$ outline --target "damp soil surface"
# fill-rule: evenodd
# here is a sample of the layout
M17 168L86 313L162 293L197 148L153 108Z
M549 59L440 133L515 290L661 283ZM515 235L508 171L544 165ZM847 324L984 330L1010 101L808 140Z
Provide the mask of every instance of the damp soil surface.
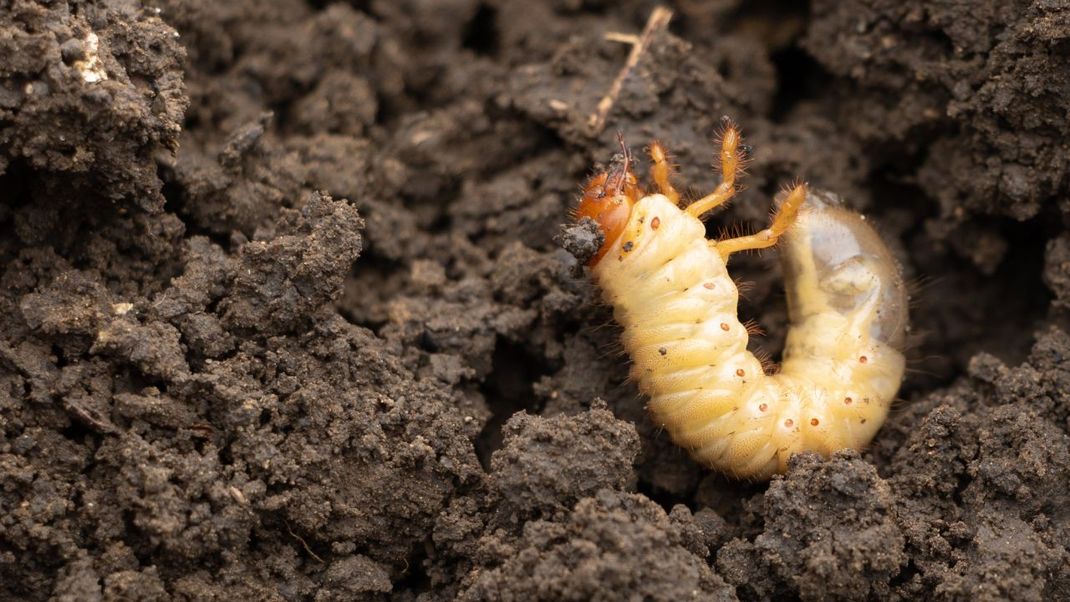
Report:
M656 5L644 0L377 0L348 2L163 0L12 0L0 6L0 600L893 600L1049 600L1070 598L1070 157L1070 7L1053 1L814 0L807 2L676 1L671 25L651 32L599 125L591 122ZM649 421L617 344L619 332L573 253L598 244L583 228L562 232L582 180L617 151L617 131L637 149L656 138L673 151L679 185L694 197L716 184L714 136L725 114L741 125L752 150L744 192L709 222L710 234L760 228L776 190L798 178L837 193L880 226L914 288L908 376L892 415L868 450L822 458L803 454L770 483L734 482L696 466ZM765 331L751 346L777 357L787 322L775 252L734 258L732 272L746 287L740 314Z

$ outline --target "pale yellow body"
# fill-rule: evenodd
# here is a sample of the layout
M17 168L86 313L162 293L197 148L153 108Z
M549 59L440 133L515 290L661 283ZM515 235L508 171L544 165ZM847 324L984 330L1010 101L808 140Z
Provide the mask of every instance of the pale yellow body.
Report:
M654 420L699 462L741 478L766 478L785 469L791 453L807 450L828 454L839 449L865 447L883 423L904 374L904 356L897 350L905 325L905 297L894 261L874 233L856 214L828 205L819 197L809 198L782 244L792 320L779 373L766 375L759 360L747 350L748 333L737 317L738 292L715 245L705 238L705 225L658 193L644 197L633 207L626 230L591 269L624 330L623 343L633 362L632 375L648 399Z

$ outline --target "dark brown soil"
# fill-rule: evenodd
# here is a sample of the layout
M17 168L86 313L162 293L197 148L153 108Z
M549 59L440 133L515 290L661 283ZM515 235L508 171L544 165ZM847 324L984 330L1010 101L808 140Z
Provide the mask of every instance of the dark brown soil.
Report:
M630 51L605 33L639 33L655 4L644 0L374 0L363 2L160 0L154 3L9 0L0 14L0 600L543 600L822 599L1070 600L1070 120L1070 7L1050 0L964 2L907 0L679 1L671 28L654 35L597 134L587 123ZM637 147L656 137L671 148L692 193L712 186L713 135L723 114L741 123L754 150L746 190L709 228L758 228L778 187L798 177L839 193L881 225L916 288L909 376L893 416L866 453L796 457L788 473L767 484L730 482L695 465L650 423L616 344L618 332L572 253L597 243L583 227L561 232L584 176L614 153L619 130ZM742 312L768 333L755 344L776 355L787 325L778 269L770 253L734 260L733 272L749 284Z

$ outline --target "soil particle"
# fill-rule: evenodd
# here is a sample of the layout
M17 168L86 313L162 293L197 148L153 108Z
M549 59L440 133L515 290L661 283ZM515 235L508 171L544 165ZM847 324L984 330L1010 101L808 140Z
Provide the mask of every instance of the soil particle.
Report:
M566 250L575 257L579 265L583 265L595 256L604 243L605 235L594 220L584 217L580 222L563 228L556 241Z

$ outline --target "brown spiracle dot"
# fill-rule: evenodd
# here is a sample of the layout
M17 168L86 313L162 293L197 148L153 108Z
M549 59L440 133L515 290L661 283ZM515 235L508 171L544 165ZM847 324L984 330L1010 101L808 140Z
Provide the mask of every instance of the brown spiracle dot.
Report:
M789 418L784 421L784 426L787 428L792 428L794 424L793 420Z
M661 221L660 218L655 216L651 221L650 226L652 230L657 230L660 226Z
M819 419L815 418L812 418L810 422L811 425L814 426L818 426L819 424Z
M853 399L852 398L848 396L849 397L845 397L844 402L847 405L849 405L853 403Z
M746 376L745 375L745 371L741 368L736 370L736 375L740 377Z
M623 251L626 252L630 252L634 247L634 242L632 241L626 241L622 246Z
M864 355L859 357L859 363L864 364L865 364L868 362L868 358Z
M720 325L720 328L724 331L728 331L730 328L728 324L724 322L723 321Z
M764 412L767 411L768 407L766 403L761 403L759 406L759 410L760 412Z
M658 349L658 353L663 356L667 355L667 348L665 347L661 347Z
M703 284L704 288L711 290L715 288L715 284L711 282L707 282Z

